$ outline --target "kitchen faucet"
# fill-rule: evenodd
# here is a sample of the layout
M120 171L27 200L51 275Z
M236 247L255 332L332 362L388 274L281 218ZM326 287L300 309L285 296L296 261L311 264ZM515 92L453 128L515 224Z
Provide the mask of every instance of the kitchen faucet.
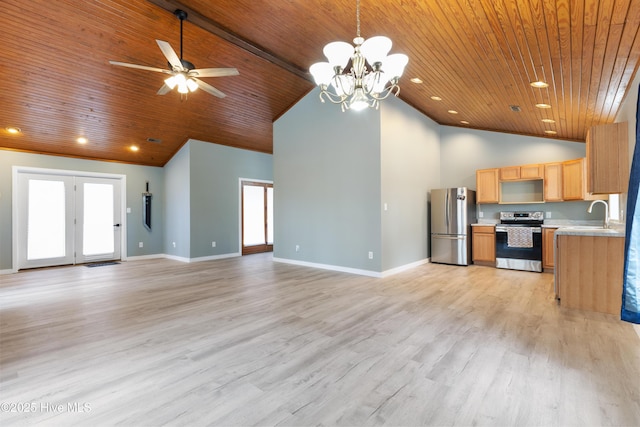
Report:
M590 205L587 211L588 213L592 213L592 209L595 204L600 203L604 204L605 208L605 216L604 221L603 228L608 229L609 227L609 218L608 205L606 201L602 200L594 200Z

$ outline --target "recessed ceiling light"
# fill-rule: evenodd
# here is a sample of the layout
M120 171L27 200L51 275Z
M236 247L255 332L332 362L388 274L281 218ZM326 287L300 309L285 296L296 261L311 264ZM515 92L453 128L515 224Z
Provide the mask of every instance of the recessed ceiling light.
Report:
M17 134L21 133L21 129L17 127L5 127L6 131L11 134Z
M548 109L552 107L551 106L550 104L540 103L534 105L538 108L544 109Z
M453 114L457 114L459 113L455 110L448 110L448 113Z
M521 112L521 107L517 105L509 105L510 109L514 112Z
M441 97L435 96L431 96L430 98L435 101L441 101L442 99Z
M531 82L530 85L535 88L546 88L550 85L549 84L543 81L533 81L535 82Z
M557 132L553 130L545 130L545 132L544 130L545 134L553 135L557 134Z
M131 151L135 152L139 151L139 147L135 145L131 145L130 148Z
M555 120L546 118L541 120L541 121L545 123L555 123Z
M460 121L461 125L462 124L468 125L469 123L468 121L464 120Z
M420 78L416 77L412 78L409 80L414 83L419 84L423 83L423 82Z
M76 139L77 143L82 144L86 144L88 141L86 137L79 137Z

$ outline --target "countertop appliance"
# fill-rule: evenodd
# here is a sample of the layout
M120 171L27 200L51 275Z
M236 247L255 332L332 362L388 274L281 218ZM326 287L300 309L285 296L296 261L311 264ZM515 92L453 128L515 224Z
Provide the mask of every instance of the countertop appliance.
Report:
M475 191L462 187L455 188L435 189L431 191L431 247L431 262L458 265L469 265L471 260L471 222L475 220L476 204L476 196Z
M544 212L500 212L500 223L496 227L496 267L500 268L521 270L537 272L542 272L542 227L544 220Z

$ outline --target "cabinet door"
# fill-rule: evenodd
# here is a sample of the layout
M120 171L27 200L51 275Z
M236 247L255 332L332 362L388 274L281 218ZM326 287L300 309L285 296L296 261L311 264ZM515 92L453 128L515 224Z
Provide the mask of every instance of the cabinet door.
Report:
M543 268L554 268L554 254L555 250L554 243L554 234L557 228L542 228L543 236L542 234L543 254Z
M474 229L472 239L473 257L473 261L488 262L495 263L495 232L477 232L475 226Z
M591 127L588 132L586 141L588 168L588 177L587 188L590 193L603 194L611 194L627 192L629 176L628 122L624 122Z
M520 179L543 179L544 171L544 165L540 164L533 164L531 165L524 165L520 167Z
M498 180L498 168L492 169L476 170L476 203L498 203L499 199Z
M555 202L563 200L563 192L562 194L563 186L562 163L558 162L559 163L548 163L544 165L544 200L548 202Z
M510 167L506 167L500 168L499 177L500 175L500 180L517 180L521 178L520 167L521 166L514 166Z
M585 177L585 163L584 158L566 161L562 163L562 169L563 185L562 187L564 200L584 200L586 192Z

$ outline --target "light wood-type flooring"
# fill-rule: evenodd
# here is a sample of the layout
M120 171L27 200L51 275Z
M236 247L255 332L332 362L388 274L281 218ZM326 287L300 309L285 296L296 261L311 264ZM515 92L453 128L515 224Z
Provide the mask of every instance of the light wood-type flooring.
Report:
M553 296L553 276L475 266L461 267L427 264L384 279L372 278L273 262L270 253L237 258L188 264L164 259L128 262L95 268L83 266L36 270L0 277L0 379L1 425L176 425L195 426L280 425L287 426L326 425L456 425L533 426L640 425L640 339L632 326L613 316L559 308Z

